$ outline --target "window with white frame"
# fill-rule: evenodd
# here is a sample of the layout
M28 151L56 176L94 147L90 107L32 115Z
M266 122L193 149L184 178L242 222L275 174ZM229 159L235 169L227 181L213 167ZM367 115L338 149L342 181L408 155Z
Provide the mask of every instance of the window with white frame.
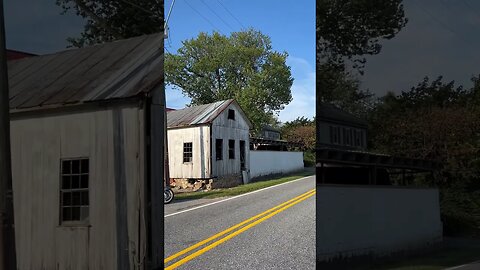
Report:
M60 201L60 220L62 224L77 223L88 223L89 213L89 158L80 158L76 159L61 159L61 178Z
M188 142L183 144L183 162L186 163L192 162L193 156L193 146L192 142Z

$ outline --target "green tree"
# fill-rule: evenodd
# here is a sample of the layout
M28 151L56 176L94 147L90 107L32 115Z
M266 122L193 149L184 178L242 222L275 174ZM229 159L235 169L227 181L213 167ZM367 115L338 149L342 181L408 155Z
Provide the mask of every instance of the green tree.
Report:
M270 38L258 31L250 29L246 31L234 32L228 37L217 32L210 35L206 33L200 33L196 38L184 41L182 47L174 54L166 53L165 58L165 77L166 83L182 91L187 97L191 98L191 104L195 105L209 103L221 100L233 98L237 100L258 131L264 124L275 125L278 111L283 109L292 99L291 88L293 81L290 69L286 64L287 52L277 52L272 49Z
M80 47L143 35L155 33L163 31L164 17L164 1L160 0L138 0L134 1L114 0L56 0L56 4L63 8L63 14L74 11L78 16L83 17L86 21L83 32L80 33L80 37L71 37L67 39L71 46L76 47Z
M354 68L362 69L366 61L363 55L374 55L380 53L381 47L380 40L393 38L407 23L402 3L402 0L317 0L316 9L317 58L320 64L332 61L343 66L345 59L350 60Z
M367 90L361 89L359 79L345 70L344 66L330 62L318 65L317 68L317 88L321 90L320 95L317 95L317 102L334 104L341 109L360 117L365 117L368 112L374 105L374 95Z
M315 165L315 154L316 132L316 123L315 118L310 119L303 117L298 117L297 119L290 121L284 123L281 127L282 138L287 141L297 143L301 145L300 150L304 151L304 164L307 168Z
M480 151L480 111L478 105L478 77L473 77L474 87L468 90L456 85L453 81L444 82L441 77L431 81L427 77L415 87L398 95L391 93L382 98L370 115L370 142L375 150L397 156L403 156L437 161L443 165L441 170L436 173L436 179L426 178L414 178L415 184L426 185L434 184L441 189L441 209L446 233L453 233L480 230L480 159L477 155Z
M362 90L357 76L362 75L366 61L365 55L375 55L380 53L382 46L379 42L393 38L406 25L407 21L401 0L317 0L316 13L317 59L317 104L324 102L334 104L343 109L358 116L363 116L372 108L373 96L368 90Z

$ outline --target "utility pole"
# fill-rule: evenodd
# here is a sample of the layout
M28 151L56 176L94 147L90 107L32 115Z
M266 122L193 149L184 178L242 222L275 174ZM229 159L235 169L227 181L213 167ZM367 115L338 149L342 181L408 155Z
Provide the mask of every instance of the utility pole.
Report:
M8 77L6 51L5 28L4 19L3 0L0 0L0 222L1 226L0 235L0 269L11 270L17 269L16 264L16 253L15 246L13 204L12 179L11 166L10 135L9 99Z

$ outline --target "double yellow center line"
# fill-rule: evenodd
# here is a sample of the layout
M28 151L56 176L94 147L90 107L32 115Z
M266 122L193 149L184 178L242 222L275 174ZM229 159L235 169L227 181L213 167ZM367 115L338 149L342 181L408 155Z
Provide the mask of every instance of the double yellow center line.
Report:
M228 235L214 242L170 265L164 268L168 270L177 268L182 265L208 251L251 228L300 202L307 199L315 194L315 188L309 191L287 201L239 223L206 239L199 242L181 251L170 256L164 260L165 265L181 256L186 254L224 235L228 234ZM235 231L233 231L238 228L241 228Z

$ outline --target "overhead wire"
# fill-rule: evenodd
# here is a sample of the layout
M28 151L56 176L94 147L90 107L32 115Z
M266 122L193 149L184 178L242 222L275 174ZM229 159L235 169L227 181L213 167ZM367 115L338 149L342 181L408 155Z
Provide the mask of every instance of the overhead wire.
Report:
M215 26L209 19L204 16L196 9L186 0L184 2L195 12L202 18L207 22L218 32L223 34L221 30L220 32L220 29Z
M234 18L241 27L242 29L246 29L246 28L238 18L237 20L237 17L231 12L230 11L226 6L222 4L220 0L217 0L217 1L223 8L228 13L229 13L232 18Z
M231 27L231 25L226 22L222 17L203 0L200 0L207 8L208 9L218 18L229 28L230 28L230 30L234 31L233 27Z
M474 44L473 44L463 36L456 31L444 22L435 16L427 10L427 9L420 5L417 5L416 1L411 1L411 3L416 3L413 5L415 5L421 9L419 10L421 10L433 20L439 24L439 25L445 29L458 37L470 45L475 46Z

